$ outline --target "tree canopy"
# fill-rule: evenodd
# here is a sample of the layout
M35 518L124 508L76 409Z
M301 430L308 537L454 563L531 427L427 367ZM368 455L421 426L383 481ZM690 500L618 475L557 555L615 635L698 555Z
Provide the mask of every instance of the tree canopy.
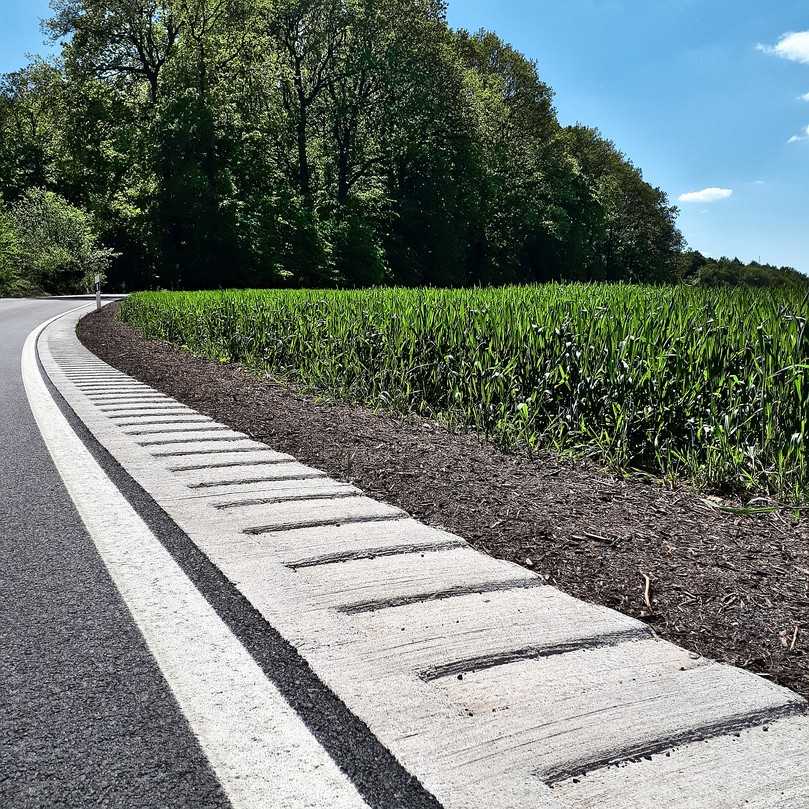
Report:
M100 238L118 254L109 272L114 287L361 286L380 283L458 285L545 281L550 279L672 281L680 277L682 244L674 207L615 146L590 127L559 125L551 91L535 65L493 33L451 30L443 0L52 0L52 14L44 29L62 48L54 61L37 60L4 78L0 87L0 196L12 204L33 188L44 189L87 211Z
M693 285L707 287L733 287L737 286L754 287L809 288L809 278L791 267L764 264L754 261L746 264L737 258L722 257L718 259L707 258L697 251L685 251L678 259L677 275L680 280Z
M53 192L35 188L27 190L22 197L10 205L7 211L0 212L0 293L22 294L39 293L53 294L91 291L97 274L103 279L115 255L110 248L101 247L91 217L83 210L74 206Z

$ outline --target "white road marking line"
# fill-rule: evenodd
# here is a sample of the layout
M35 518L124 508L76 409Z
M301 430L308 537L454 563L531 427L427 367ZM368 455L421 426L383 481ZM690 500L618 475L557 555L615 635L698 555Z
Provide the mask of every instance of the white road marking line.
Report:
M247 652L100 467L64 417L47 388L37 364L36 342L40 332L56 318L33 330L26 340L21 362L24 385L34 416L55 464L96 547L224 789L235 809L359 809L367 806L346 776L341 772Z

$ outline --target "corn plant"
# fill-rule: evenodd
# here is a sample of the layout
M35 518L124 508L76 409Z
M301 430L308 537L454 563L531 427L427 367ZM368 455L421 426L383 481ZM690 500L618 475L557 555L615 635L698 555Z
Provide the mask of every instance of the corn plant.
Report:
M414 413L473 429L506 446L571 453L593 457L617 469L638 469L664 476L684 477L714 488L773 494L793 503L806 502L809 480L806 454L809 411L809 345L805 334L809 301L798 292L579 284L458 290L388 288L358 291L241 291L136 294L121 304L121 317L151 338L172 341L211 359L239 362L254 370L341 398L405 413Z

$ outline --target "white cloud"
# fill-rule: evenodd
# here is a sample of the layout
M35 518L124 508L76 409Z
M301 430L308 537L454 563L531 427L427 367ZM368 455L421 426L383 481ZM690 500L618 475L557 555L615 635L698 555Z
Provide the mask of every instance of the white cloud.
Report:
M762 52L769 53L788 60L805 64L809 64L809 31L802 31L800 32L791 32L784 34L774 46L761 44L757 45L757 49Z
M807 126L800 135L793 135L788 141L789 145L790 144L806 140L809 140L809 126Z
M729 189L714 187L710 187L702 190L681 194L678 198L679 202L690 203L711 203L726 199L733 195L733 190Z
M784 33L774 46L760 44L756 45L757 50L765 53L772 54L787 60L804 64L809 64L809 30L804 31ZM797 135L791 136L787 142L791 144L809 139L809 125L804 131ZM809 102L809 93L799 96L799 100Z

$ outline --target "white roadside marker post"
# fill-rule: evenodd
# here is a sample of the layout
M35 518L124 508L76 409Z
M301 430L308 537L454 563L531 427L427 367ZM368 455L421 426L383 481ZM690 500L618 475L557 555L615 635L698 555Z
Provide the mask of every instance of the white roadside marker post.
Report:
M95 280L96 302L97 311L101 309L101 278L100 274L95 274Z

